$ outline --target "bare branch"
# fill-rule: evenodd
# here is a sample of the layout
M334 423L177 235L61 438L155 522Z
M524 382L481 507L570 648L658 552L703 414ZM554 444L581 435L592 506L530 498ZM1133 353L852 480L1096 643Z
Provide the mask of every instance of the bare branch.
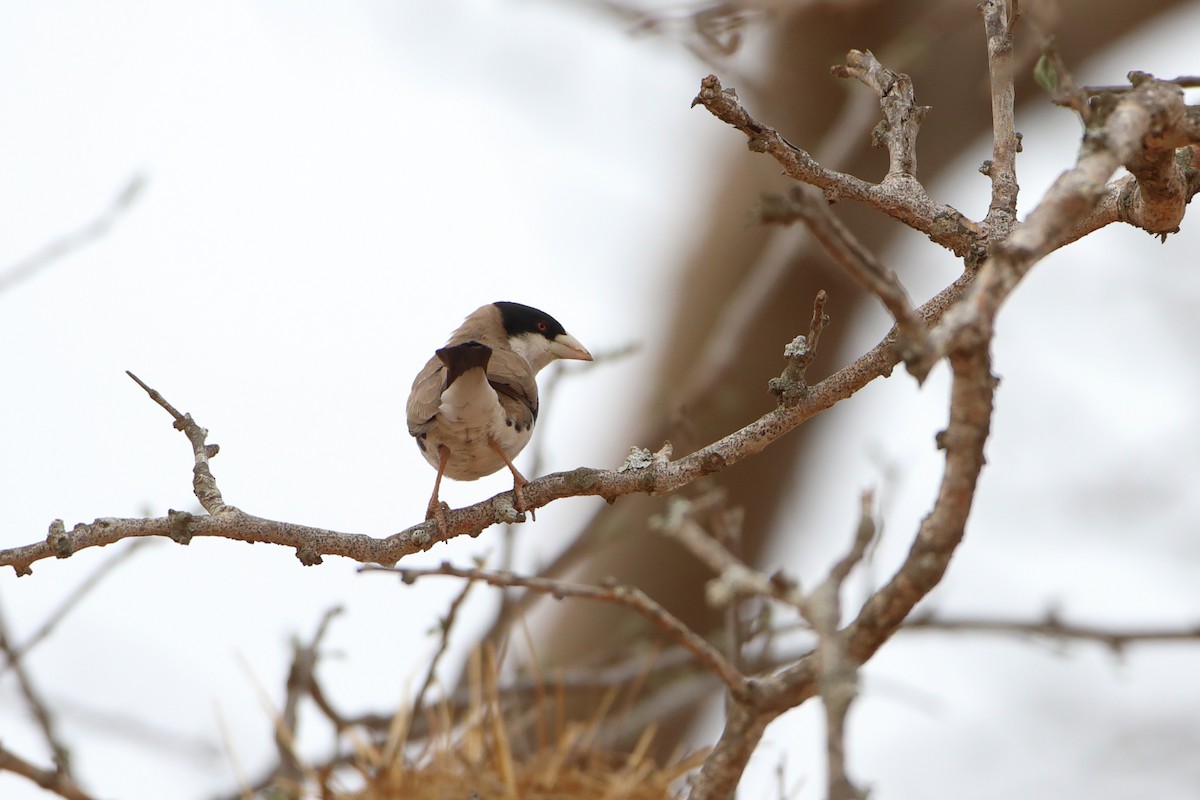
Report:
M460 609L475 584L475 581L467 581L451 603L445 616L439 619L438 624L440 635L439 646L431 659L430 657L425 677L411 704L410 717L414 719L418 717L423 705L426 694L435 679L438 665L448 649L450 636Z
M743 132L752 151L767 153L776 159L790 178L819 187L830 201L850 199L865 203L925 234L933 241L963 257L970 252L980 231L979 226L951 207L934 203L915 179L893 180L873 185L858 178L822 167L807 152L787 141L778 131L757 121L742 107L735 90L723 88L715 76L711 75L702 80L700 91L692 105L702 105L716 117Z
M730 366L744 350L743 344L763 308L789 273L796 258L808 250L810 243L805 241L792 245L774 240L754 262L746 278L739 283L732 296L723 306L708 336L704 348L694 361L687 378L683 380L677 404L678 414L694 407L716 386L720 385ZM875 119L878 105L865 94L855 92L844 105L837 118L829 125L815 151L827 168L838 170L849 160L859 140L865 137Z
M14 773L26 778L42 788L68 800L93 800L92 795L85 792L66 774L59 771L41 768L27 761L6 748L0 745L0 770Z
M804 600L796 582L778 573L768 576L752 568L734 554L706 530L696 518L696 508L692 501L677 499L670 504L666 513L651 519L650 525L681 544L717 575L707 586L707 601L712 607L723 608L741 598L758 596L777 600L797 608L802 608Z
M53 241L0 273L0 293L7 291L17 284L30 278L55 262L103 237L136 201L146 184L146 176L138 174L131 178L99 216L79 229Z
M101 518L66 529L63 521L55 519L45 540L0 551L0 566L12 566L19 576L30 574L32 563L50 557L65 558L82 549L108 545L124 539L149 536L165 536L185 545L194 536L209 536L292 547L303 565L320 564L324 555L343 556L363 563L394 564L403 556L429 549L437 543L462 535L477 535L492 524L518 521L523 517L513 508L511 490L471 506L446 512L447 530L440 533L435 522L426 521L384 538L330 530L256 517L227 505L219 515L199 516L172 511L164 519ZM615 470L584 468L548 475L529 483L523 490L530 508L539 508L564 497L599 496L611 501L634 492L665 496L702 477L712 474L759 452L807 420L849 397L878 377L889 375L899 361L890 336L852 363L814 385L794 404L779 406L748 425L684 457L671 461L669 454L637 460ZM967 286L967 278L961 277L915 312L929 325L936 322Z
M24 663L20 661L9 633L7 621L0 612L0 652L4 653L7 663L12 670L25 703L38 726L46 745L53 755L53 759L57 774L70 784L71 778L70 752L58 733L56 720Z
M206 445L208 431L196 424L189 414L182 414L177 410L157 391L151 388L129 370L125 373L149 394L152 400L165 409L175 420L174 427L185 434L192 446L195 461L193 482L194 492L202 507L214 516L229 511L237 511L232 507L225 505L209 465L209 460L219 454L219 445Z
M984 263L970 292L931 334L933 348L913 373L921 378L936 358L958 348L974 348L989 339L998 309L1036 262L1065 242L1064 232L1074 231L1105 196L1105 183L1120 165L1136 166L1142 171L1123 205L1129 220L1152 231L1165 233L1176 228L1187 202L1200 182L1189 160L1174 157L1174 148L1188 144L1192 131L1177 124L1185 116L1182 92L1178 87L1147 78L1134 91L1120 96L1093 114L1075 167L1059 176L1038 205L1006 240L994 242L991 257ZM1161 149L1172 154L1167 159L1154 154Z
M984 460L983 449L989 433L996 379L990 374L990 355L986 343L972 352L956 354L950 358L954 376L951 388L950 418L948 426L938 437L938 444L946 453L945 471L933 509L920 525L909 553L896 575L867 601L846 631L850 655L858 663L863 663L894 633L914 606L940 581L963 534Z
M677 643L687 649L699 663L723 682L734 697L740 697L748 691L747 680L719 651L681 622L664 608L635 587L618 585L594 586L541 577L527 577L508 572L500 572L477 569L457 568L445 562L436 568L390 568L370 566L359 567L360 571L394 572L407 584L419 578L436 575L456 577L474 581L482 581L496 587L521 587L548 594L558 599L573 597L620 605L634 610Z
M874 509L875 500L873 491L867 490L861 495L859 523L851 549L832 568L825 582L839 589L855 566L859 564L866 555L868 549L878 534L878 527L875 522Z
M903 360L911 360L922 348L926 338L926 327L913 310L908 294L895 272L883 264L833 213L824 197L815 188L803 186L794 188L785 201L775 201L769 221L782 221L792 218L802 220L830 257L837 263L863 288L878 298L896 321L898 346Z
M276 748L279 756L279 764L271 780L289 785L301 785L306 773L295 752L299 704L302 699L313 694L313 689L316 684L315 671L319 656L319 646L326 633L333 618L343 612L340 606L328 609L323 616L309 644L301 645L298 641L293 643L293 657L286 685L286 695L275 733Z
M104 562L79 584L70 593L46 619L38 629L23 642L5 654L6 658L0 673L2 675L42 641L53 632L54 628L98 585L119 566L128 560L147 544L150 540L143 540L135 543Z
M768 388L782 406L794 405L808 393L807 370L816 358L820 336L829 320L824 310L828 295L824 290L819 290L814 300L813 313L807 336L801 335L794 338L784 349L784 355L788 362L783 374L769 382Z
M1132 91L1136 88L1134 83L1104 86L1085 86L1081 88L1088 96L1107 94L1113 94ZM1200 76L1188 75L1183 75L1170 79L1162 79L1164 82L1174 84L1184 88L1200 88ZM1142 75L1145 73L1135 72L1130 75Z
M989 339L972 348L954 351L950 357L953 374L948 428L939 437L939 444L946 453L945 473L933 508L920 525L906 560L891 580L869 598L853 622L838 634L848 664L863 664L897 631L914 606L939 583L964 532L984 460L983 451L990 427L995 381L990 372ZM743 737L758 735L772 719L817 694L822 668L819 652L801 658L776 673L755 679L752 693L730 709L726 729L697 780L688 800L724 800L732 795L758 739L748 744ZM837 568L848 570L856 560L854 552Z
M905 622L902 630L998 634L1093 642L1106 646L1116 655L1121 655L1130 645L1149 643L1200 642L1200 625L1178 628L1171 627L1116 629L1065 622L1053 613L1038 621L1024 621L997 619L941 617L931 613L913 617Z
M986 219L990 236L994 239L1008 236L1016 222L1018 187L1015 165L1016 153L1020 151L1020 141L1015 129L1013 69L1013 44L1011 25L1016 10L1005 0L987 0L978 7L984 18L988 53L993 135L993 155L986 172L992 182L992 197Z
M1154 222L1139 216L1142 204L1139 200L1141 193L1137 178L1132 174L1108 184L1093 209L1076 220L1069 221L1059 233L1059 247L1072 243L1110 224L1122 222L1151 231L1165 222ZM1184 180L1183 186L1184 196L1189 199L1200 192L1200 150L1195 146L1177 151L1177 167ZM1167 208L1173 214L1178 206ZM1164 230L1159 236L1164 236L1171 231Z
M688 800L729 800L734 797L746 765L758 747L767 726L776 715L767 714L746 704L737 703L728 705L725 723L721 735L697 776L693 780Z
M826 579L807 597L801 608L804 617L812 626L818 637L816 656L818 667L817 683L826 716L827 783L829 800L859 800L865 795L849 778L846 768L845 737L846 720L850 707L858 693L858 664L849 657L845 636L839 629L842 614L840 596L842 586L851 571L862 559L876 534L873 513L874 500L872 492L863 492L861 500L860 521L850 550L834 565Z
M829 800L856 800L864 795L847 777L845 766L845 718L857 692L857 669L860 662L852 648L851 629L839 630L841 614L840 589L852 569L862 560L877 531L873 517L873 495L864 493L860 521L852 546L811 594L802 597L796 589L788 596L819 637L816 650L800 657L781 671L755 679L748 694L732 698L723 734L695 780L689 800L724 800L731 796L769 721L819 692L826 710ZM729 563L729 557L704 547L707 561Z
M1121 218L1162 237L1178 231L1187 204L1196 190L1197 174L1195 160L1198 152L1195 148L1177 153L1176 147L1200 144L1200 126L1189 120L1181 89L1173 84L1155 81L1153 77L1139 73L1130 73L1131 82L1153 103L1149 128L1143 147L1138 148L1123 162L1136 182L1119 207Z
M850 50L845 64L832 67L832 74L841 78L853 77L874 90L879 97L885 120L876 129L872 137L872 145L879 147L886 147L889 153L889 169L883 183L915 177L917 172L916 140L920 125L931 107L916 105L912 81L908 75L895 73L881 65L870 51Z

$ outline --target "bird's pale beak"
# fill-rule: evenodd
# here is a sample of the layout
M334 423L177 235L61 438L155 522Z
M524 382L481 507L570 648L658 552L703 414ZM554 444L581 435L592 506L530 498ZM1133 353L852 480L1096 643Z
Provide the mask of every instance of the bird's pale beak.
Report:
M589 351L585 348L570 334L563 333L557 336L550 342L549 349L557 358L564 359L591 361L593 358Z

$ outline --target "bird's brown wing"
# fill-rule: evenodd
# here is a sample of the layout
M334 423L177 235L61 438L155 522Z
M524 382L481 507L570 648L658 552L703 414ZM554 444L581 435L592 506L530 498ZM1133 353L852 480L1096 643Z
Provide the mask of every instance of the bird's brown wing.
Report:
M445 378L445 366L436 356L430 359L414 381L407 403L407 424L410 435L416 437L430 428L434 417L438 411Z
M487 370L487 375L489 382L497 392L502 406L515 425L526 429L532 426L538 415L538 393L536 381L528 363L519 355L508 349L494 349Z

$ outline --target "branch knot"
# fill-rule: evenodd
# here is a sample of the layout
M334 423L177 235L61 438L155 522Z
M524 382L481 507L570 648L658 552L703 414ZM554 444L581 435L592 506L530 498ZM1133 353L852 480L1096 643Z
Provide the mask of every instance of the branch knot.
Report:
M182 545L189 545L194 535L192 529L195 517L191 512L168 509L168 535L175 542Z
M66 531L64 522L60 519L56 519L51 522L46 540L48 545L56 557L61 559L69 557L75 551L71 535ZM28 566L25 574L29 574Z

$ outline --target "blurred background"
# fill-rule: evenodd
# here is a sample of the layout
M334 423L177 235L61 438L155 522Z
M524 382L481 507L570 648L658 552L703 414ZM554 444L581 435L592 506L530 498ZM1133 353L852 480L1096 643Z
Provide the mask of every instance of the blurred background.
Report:
M193 510L188 443L123 372L130 369L209 430L222 452L212 464L227 503L264 517L383 537L422 520L433 478L401 422L410 380L466 313L489 301L516 300L548 310L593 352L637 351L555 376L524 472L618 466L632 445L688 452L764 413L784 344L807 327L814 292L828 290L830 317L814 379L850 362L887 333L887 316L848 283L799 229L763 228L752 221L762 194L788 189L775 162L747 151L744 137L688 103L711 71L758 116L827 164L878 181L887 156L868 147L879 106L867 88L828 75L853 46L914 77L918 102L932 106L919 139L919 175L936 199L981 219L989 198L985 41L975 2L778 2L712 5L504 0L50 4L8 0L0 36L0 549L39 540L50 524ZM1200 619L1200 422L1197 418L1197 225L1165 242L1116 225L1047 258L1001 313L993 366L1001 380L986 467L965 543L924 609L949 618L1039 621L1048 615L1114 630L1194 627ZM344 712L391 711L411 695L438 643L429 633L461 587L447 578L407 586L338 558L304 569L287 549L197 539L186 549L162 540L138 547L23 660L54 714L81 784L102 797L206 797L228 793L275 762L270 702L280 704L294 636L309 637L328 607L346 608L328 632L320 679ZM850 769L878 797L980 797L1200 797L1200 643L1137 645L1118 655L1098 645L926 631L899 634L863 670L863 694L850 717ZM900 370L709 483L745 512L744 552L759 565L815 580L850 540L863 488L876 488L885 531L871 565L850 584L848 609L893 572L932 501L942 465L933 438L946 419L947 377L939 370L922 389ZM572 498L539 510L537 522L440 546L405 563L511 558L517 567L591 580L610 575L641 586L702 631L720 624L703 603L704 570L646 525L664 500ZM1023 2L1028 21L1052 34L1080 84L1116 84L1133 68L1165 77L1194 73L1200 3ZM1080 126L1028 80L1040 40L1018 26L1021 213L1074 158ZM743 797L821 797L821 710L812 702L772 725L743 785ZM0 574L0 608L11 642L28 640L84 581L133 542ZM569 603L528 607L539 659L551 664L600 665L628 646L627 614ZM835 211L896 270L919 302L952 281L961 265L918 235L868 210L839 205ZM453 687L466 649L485 635L504 636L497 592L477 588L460 614L441 679ZM660 705L663 751L713 742L722 709L686 696ZM0 674L0 741L33 762L51 761L10 670ZM511 487L506 474L442 489L456 507ZM315 719L299 727L301 752L327 753L332 734ZM0 771L0 798L44 797L26 780Z

